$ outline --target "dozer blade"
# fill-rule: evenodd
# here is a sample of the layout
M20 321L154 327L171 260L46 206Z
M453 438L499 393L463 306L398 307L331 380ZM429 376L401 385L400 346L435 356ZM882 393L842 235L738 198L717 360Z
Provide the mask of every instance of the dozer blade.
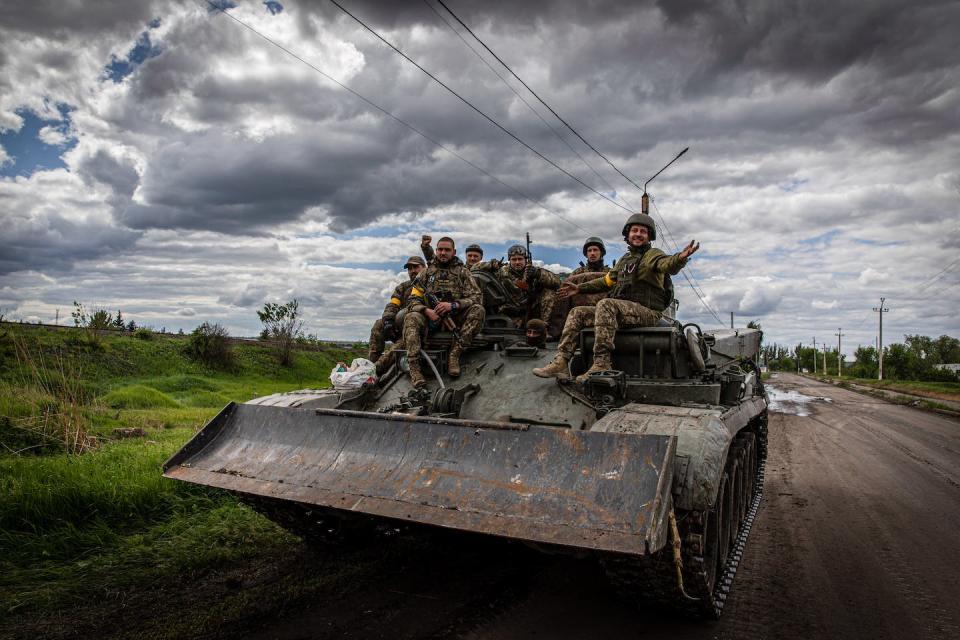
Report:
M323 409L310 409L230 404L163 466L167 477L252 495L542 543L635 554L651 553L663 546L665 513L669 509L675 437L590 432L532 425Z

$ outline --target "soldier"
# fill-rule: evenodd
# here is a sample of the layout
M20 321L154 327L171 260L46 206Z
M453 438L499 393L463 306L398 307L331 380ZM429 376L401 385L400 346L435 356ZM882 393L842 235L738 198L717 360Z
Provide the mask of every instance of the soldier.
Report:
M470 244L465 251L465 259L467 267L473 269L476 265L480 264L483 258L483 250L478 244ZM434 251L431 245L432 237L428 235L423 235L421 239L421 249L425 258L428 263L434 259L435 255Z
M547 334L547 326L541 319L532 319L527 322L525 333L525 343L530 346L541 347L545 346Z
M375 322L370 333L368 359L373 362L377 361L383 353L386 339L396 342L399 338L402 325L402 316L397 323L398 312L405 307L416 276L427 266L424 259L418 256L411 256L404 265L408 275L408 280L397 285L388 303L384 308L381 318Z
M407 350L411 383L416 387L424 386L426 382L422 373L420 360L422 335L428 330L440 330L449 317L459 328L459 335L450 348L448 362L448 372L451 377L458 377L460 373L459 357L463 348L467 348L483 324L484 314L481 291L471 275L469 269L455 255L455 243L450 237L443 237L438 240L434 259L415 281L411 291L403 326L403 340Z
M547 323L554 305L556 293L561 283L560 278L549 270L534 266L529 263L526 249L521 245L513 245L508 250L508 264L501 266L498 276L513 301L502 306L499 312L514 318L517 328L525 326L526 320L537 318Z
M566 377L568 363L574 352L579 331L585 327L595 326L594 360L590 369L576 379L582 383L590 373L612 369L612 354L616 329L624 325L653 326L658 323L668 303L664 282L666 274L676 275L687 263L688 258L699 249L699 244L692 240L680 253L670 256L649 244L656 239L656 228L652 217L642 213L636 213L629 217L622 230L629 252L619 259L614 270L609 271L604 276L579 285L567 282L561 287L558 296L565 298L578 293L592 293L610 290L609 296L599 301L595 307L575 307L567 318L554 360L544 367L534 369L533 373L540 377Z
M573 271L570 275L577 275L583 273L597 273L602 274L611 270L604 262L606 251L604 243L602 239L596 236L587 238L582 248L582 252L587 261L585 265L582 261L579 267Z

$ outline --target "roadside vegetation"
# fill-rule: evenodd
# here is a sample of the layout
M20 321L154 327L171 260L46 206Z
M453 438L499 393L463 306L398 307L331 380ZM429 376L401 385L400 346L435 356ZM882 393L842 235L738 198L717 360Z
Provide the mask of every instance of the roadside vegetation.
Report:
M298 388L326 386L331 369L338 360L350 361L358 353L334 347L291 351L288 365L281 364L271 345L215 343L226 334L212 325L197 333L180 338L159 335L147 329L50 330L0 325L0 637L51 637L88 636L95 629L100 637L125 636L131 615L147 637L186 637L202 631L213 597L219 610L216 624L225 624L298 597L306 589L323 589L353 570L347 564L315 579L292 581L304 571L290 564L305 553L299 541L226 493L162 479L160 465L227 403Z
M939 367L939 365L960 363L960 339L945 335L935 338L918 335L906 335L903 343L884 345L883 356L884 383L895 383L904 387L937 392L955 393L959 380L956 373ZM797 372L799 368L809 373L814 372L828 376L838 374L838 354L836 348L816 351L809 345L798 345L792 348L774 343L763 347L763 360L771 371ZM876 348L860 346L855 352L852 363L844 360L842 377L860 380L867 384L877 381L879 370L879 355ZM943 387L937 387L937 383L945 383Z

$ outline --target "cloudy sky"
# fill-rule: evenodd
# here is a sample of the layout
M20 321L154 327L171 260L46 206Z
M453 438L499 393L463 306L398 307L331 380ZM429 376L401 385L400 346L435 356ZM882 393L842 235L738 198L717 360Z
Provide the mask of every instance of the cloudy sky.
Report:
M577 267L585 235L601 235L615 258L624 251L619 232L629 210L638 210L641 193L561 124L434 0L400 2L340 1L342 5L497 122L595 191L589 190L502 132L326 0L235 1L225 16L202 0L154 1L7 0L0 5L0 310L7 318L63 322L74 300L122 312L139 324L189 330L204 320L222 322L235 336L259 333L256 310L267 301L301 300L309 332L334 340L365 337L423 232L479 243L494 257L531 232L535 257L556 269ZM695 237L703 246L686 271L704 300L679 278L680 319L710 327L759 319L772 342L831 341L842 326L845 352L875 340L879 299L886 297L885 342L910 333L960 335L960 2L697 0L650 2L559 0L444 2L563 118L628 176L641 184L687 145L691 151L651 185L661 231L658 245L670 252Z

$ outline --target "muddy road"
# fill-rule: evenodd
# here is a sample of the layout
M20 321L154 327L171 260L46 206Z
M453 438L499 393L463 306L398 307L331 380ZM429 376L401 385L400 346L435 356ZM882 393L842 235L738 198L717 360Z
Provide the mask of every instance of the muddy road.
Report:
M564 638L941 638L960 638L960 553L956 550L960 525L960 422L784 373L771 379L773 405L764 499L722 620L710 623L686 622L655 611L637 611L621 603L594 562L539 554L519 545L493 540L442 536L410 546L397 562L375 575L368 576L347 593L286 612L281 620L263 621L243 634L255 638L389 638L454 637L475 639Z

